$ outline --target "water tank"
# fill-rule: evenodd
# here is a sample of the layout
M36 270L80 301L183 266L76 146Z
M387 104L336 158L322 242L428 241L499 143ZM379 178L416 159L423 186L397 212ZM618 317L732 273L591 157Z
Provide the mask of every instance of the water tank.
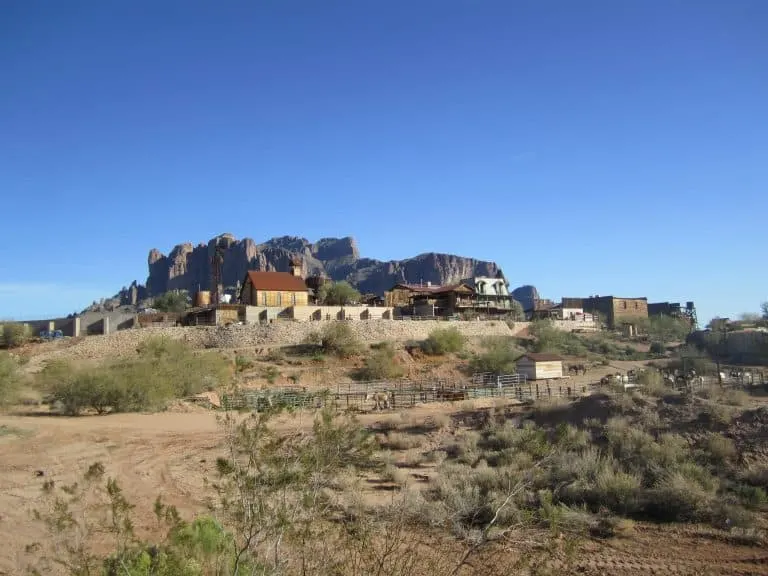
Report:
M195 296L195 307L202 307L209 306L211 302L211 291L198 291Z
M686 308L688 311L692 311L694 308L694 303L693 301L690 301L686 302Z

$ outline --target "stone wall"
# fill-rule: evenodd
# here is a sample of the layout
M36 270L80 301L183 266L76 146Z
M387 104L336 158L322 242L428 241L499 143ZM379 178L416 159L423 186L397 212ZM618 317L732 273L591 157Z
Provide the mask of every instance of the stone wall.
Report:
M35 356L35 364L51 358L60 357L84 359L133 355L140 343L154 336L163 336L187 342L190 346L200 349L211 348L234 349L293 345L303 343L311 333L322 329L326 322L277 321L269 324L252 324L223 326L157 327L117 331L107 335L88 336L69 346ZM515 322L512 328L504 321L459 321L455 322L431 321L376 320L372 321L351 321L347 323L357 338L366 343L373 343L389 340L397 342L426 339L434 329L454 327L467 337L502 336L514 336L528 328L529 322ZM573 329L571 325L583 327L583 322L560 321L554 324L562 329Z
M554 328L568 332L579 331L589 331L591 332L596 331L600 328L595 321L585 321L557 320L552 321Z

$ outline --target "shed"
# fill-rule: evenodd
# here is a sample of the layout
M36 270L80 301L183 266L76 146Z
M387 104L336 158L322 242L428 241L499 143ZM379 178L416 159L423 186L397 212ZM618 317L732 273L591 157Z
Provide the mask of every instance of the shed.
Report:
M559 355L544 353L529 353L521 357L517 362L517 369L518 373L523 375L529 380L535 380L557 378L563 378L563 360Z

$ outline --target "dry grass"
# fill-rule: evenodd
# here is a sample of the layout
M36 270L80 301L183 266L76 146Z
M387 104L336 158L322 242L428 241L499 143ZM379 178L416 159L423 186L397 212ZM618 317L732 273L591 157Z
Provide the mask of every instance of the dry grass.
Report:
M386 437L386 438L382 445L393 450L408 450L419 447L425 442L423 437L411 434L395 432L389 432Z
M381 473L381 477L385 482L389 482L399 484L403 484L407 482L408 478L408 473L395 466L388 463L384 468Z

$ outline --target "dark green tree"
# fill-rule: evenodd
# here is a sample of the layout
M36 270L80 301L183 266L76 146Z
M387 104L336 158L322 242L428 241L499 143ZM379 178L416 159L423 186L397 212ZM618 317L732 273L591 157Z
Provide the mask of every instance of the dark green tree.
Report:
M171 312L176 313L183 312L187 307L188 300L186 291L173 291L169 292L166 292L154 298L153 307L158 310L164 312Z

